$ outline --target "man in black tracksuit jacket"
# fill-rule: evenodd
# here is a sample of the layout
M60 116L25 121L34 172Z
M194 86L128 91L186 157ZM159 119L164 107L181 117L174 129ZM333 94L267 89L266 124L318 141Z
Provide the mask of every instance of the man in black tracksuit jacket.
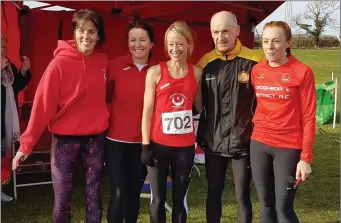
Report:
M211 32L215 45L215 49L202 57L198 64L203 69L202 88L204 110L200 116L199 125L197 135L197 142L203 149L205 153L205 160L206 174L208 182L208 194L206 206L206 217L208 223L220 223L222 209L221 198L224 188L227 165L231 161L232 166L236 197L238 204L238 223L247 223L252 221L252 208L250 196L250 189L251 173L249 156L250 140L252 129L252 119L256 101L254 95L254 91L250 81L250 75L252 67L262 58L261 54L242 46L238 39L239 31L239 27L235 16L229 12L224 11L214 14L211 20Z

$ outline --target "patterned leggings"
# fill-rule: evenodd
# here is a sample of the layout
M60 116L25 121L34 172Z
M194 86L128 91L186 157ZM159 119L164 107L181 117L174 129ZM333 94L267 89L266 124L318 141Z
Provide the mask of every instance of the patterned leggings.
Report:
M101 223L103 208L100 195L100 187L101 173L104 161L105 134L99 134L99 135L81 136L67 136L53 135L52 141L51 158L51 169L54 194L53 223L67 223L71 221L70 207L72 191L72 178L77 158L80 157L82 161L85 170L86 184L85 189L86 211L86 223Z

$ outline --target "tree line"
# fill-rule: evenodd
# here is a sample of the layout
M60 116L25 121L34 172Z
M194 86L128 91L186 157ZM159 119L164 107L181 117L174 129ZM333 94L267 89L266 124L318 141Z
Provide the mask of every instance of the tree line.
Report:
M319 44L319 48L316 44L313 37L304 35L294 35L292 38L292 49L309 49L328 48L340 48L340 44L339 40L335 37L329 36L324 36L320 37ZM259 36L255 36L255 40L254 45L255 48L261 48L262 46L261 41L261 37Z

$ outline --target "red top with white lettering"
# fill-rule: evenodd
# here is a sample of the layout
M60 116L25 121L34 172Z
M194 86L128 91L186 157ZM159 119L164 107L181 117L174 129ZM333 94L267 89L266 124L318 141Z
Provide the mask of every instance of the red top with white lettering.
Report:
M194 71L194 67L192 64L188 64L188 72L185 77L174 79L169 73L168 68L166 63L160 63L161 71L161 76L156 88L156 92L154 105L154 109L151 122L151 140L157 143L168 146L177 147L182 147L191 146L195 144L194 122L193 121L192 108L195 96L198 90L199 86L195 77Z
M254 66L251 73L251 80L255 90L255 94L257 98L257 108L253 119L254 127L251 139L277 148L285 148L302 149L301 160L308 162L312 162L312 151L315 135L316 96L314 77L313 71L306 65L299 61L294 56L289 56L288 62L283 65L276 67L270 67L266 60L259 63Z

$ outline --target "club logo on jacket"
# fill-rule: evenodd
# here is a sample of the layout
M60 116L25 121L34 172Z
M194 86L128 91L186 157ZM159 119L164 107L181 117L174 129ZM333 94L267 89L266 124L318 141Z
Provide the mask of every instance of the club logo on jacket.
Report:
M248 72L244 71L243 71L239 73L238 76L238 81L241 83L248 83L250 78L250 76Z
M172 95L171 94L170 98L173 105L172 107L177 108L182 108L184 103L186 99L186 97L182 94L176 93Z
M281 76L281 80L284 82L287 82L291 80L291 75L287 73L283 73Z
M262 72L262 74L258 74L260 75L256 78L262 80L266 77L265 76Z
M212 75L209 73L207 73L206 76L206 81L209 81L217 79Z

